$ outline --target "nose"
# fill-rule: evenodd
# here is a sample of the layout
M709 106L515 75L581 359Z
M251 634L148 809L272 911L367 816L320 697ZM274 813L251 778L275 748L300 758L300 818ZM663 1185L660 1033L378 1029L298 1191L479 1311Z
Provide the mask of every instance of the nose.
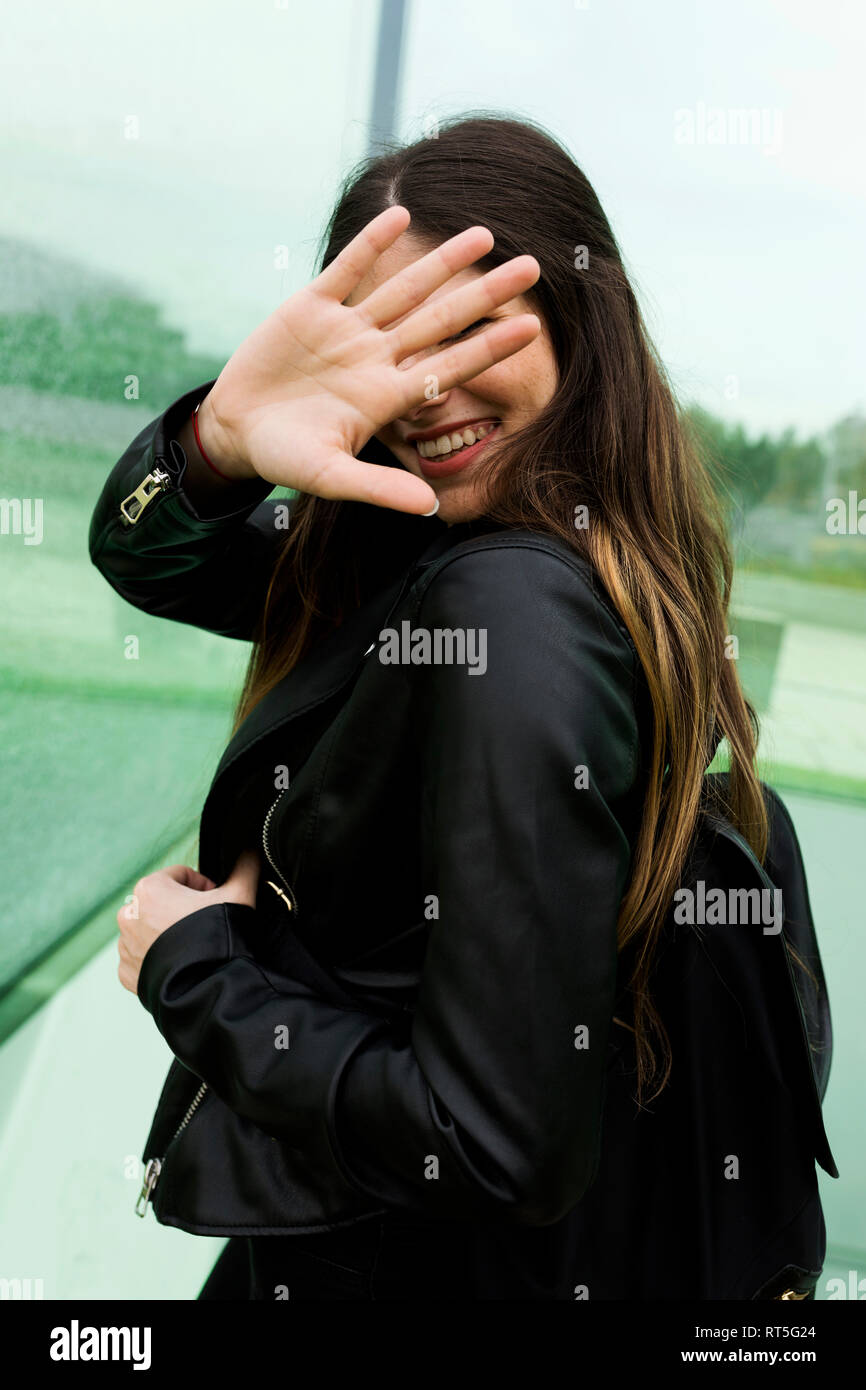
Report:
M407 418L412 421L422 418L429 407L438 407L447 401L450 391L446 390L434 394L437 384L434 374L431 373L428 385L425 389L425 399L409 411ZM428 395L428 388L431 393Z
M440 390L438 378L435 372L431 370L424 378L424 399L406 413L404 418L414 423L431 406L438 406L447 401L451 388ZM438 348L433 347L417 352L410 357L402 360L400 364L401 370L408 369L426 357L436 352Z

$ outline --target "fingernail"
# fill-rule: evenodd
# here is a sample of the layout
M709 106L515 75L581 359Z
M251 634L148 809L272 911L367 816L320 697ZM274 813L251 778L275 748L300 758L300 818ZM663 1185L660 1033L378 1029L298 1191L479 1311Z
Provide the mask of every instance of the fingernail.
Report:
M421 515L427 516L431 516L435 514L439 508L439 501L438 496L432 509Z

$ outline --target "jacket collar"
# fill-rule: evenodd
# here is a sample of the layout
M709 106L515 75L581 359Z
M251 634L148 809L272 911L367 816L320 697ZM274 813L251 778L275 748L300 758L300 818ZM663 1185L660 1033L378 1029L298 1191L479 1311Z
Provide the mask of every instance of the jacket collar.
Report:
M323 639L258 702L231 739L218 765L212 785L253 745L282 725L310 711L339 690L362 665L366 653L417 573L434 562L451 548L476 535L501 528L484 519L450 525L439 523L438 532L404 573L362 606L348 615L340 625Z

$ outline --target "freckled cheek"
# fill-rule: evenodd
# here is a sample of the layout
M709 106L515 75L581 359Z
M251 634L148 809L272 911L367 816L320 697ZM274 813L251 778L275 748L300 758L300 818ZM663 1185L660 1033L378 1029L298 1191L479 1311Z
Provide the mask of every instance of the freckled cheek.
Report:
M493 366L465 383L462 390L475 397L486 406L505 410L516 402L524 389L523 384L523 371L518 368L504 368L500 363Z

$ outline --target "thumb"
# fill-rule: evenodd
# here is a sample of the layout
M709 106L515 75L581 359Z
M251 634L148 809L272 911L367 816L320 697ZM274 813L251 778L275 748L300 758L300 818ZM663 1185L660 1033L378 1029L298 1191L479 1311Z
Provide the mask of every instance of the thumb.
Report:
M261 866L260 857L258 851L253 849L245 849L240 854L229 877L223 886L242 884L248 884L252 882L256 882L259 876Z
M338 448L324 449L310 460L311 466L315 463L316 494L325 498L354 500L417 515L431 515L438 509L439 501L431 486L405 469L368 463Z

